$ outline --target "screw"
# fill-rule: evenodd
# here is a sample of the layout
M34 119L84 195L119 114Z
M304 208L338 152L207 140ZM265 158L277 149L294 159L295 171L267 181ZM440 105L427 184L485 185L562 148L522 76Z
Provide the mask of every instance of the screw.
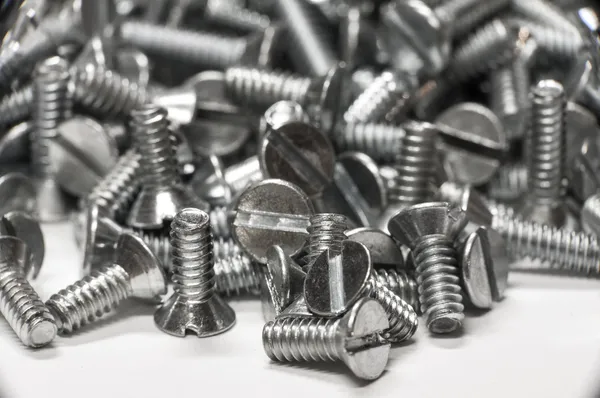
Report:
M263 264L267 262L266 252L272 245L278 245L282 247L287 255L292 256L299 252L306 241L309 218L314 212L313 206L308 196L295 185L286 181L274 179L267 179L250 187L240 195L233 210L234 214L231 230L233 236L243 250L254 260Z
M436 125L440 129L442 140L440 144L440 148L443 154L443 169L450 180L475 185L481 185L489 180L500 166L501 159L508 150L508 142L501 122L491 110L482 105L475 103L462 103L448 109L436 118Z
M540 22L545 25L554 27L570 34L579 36L579 33L577 29L568 19L561 10L557 8L552 4L546 1L540 0L512 0L511 3L513 10L524 16Z
M574 218L569 216L564 204L564 183L566 167L565 163L566 149L565 141L566 137L565 112L566 102L562 85L555 81L542 79L532 91L532 126L529 138L530 142L527 146L529 150L528 171L528 194L521 205L519 212L525 218L529 218L533 221L559 226L573 227L575 222Z
M362 379L371 380L377 379L383 372L388 361L390 344L380 337L380 333L389 327L385 313L381 305L374 300L364 298L356 302L350 311L342 318L333 319L319 318L301 318L289 317L277 319L266 324L263 329L263 346L266 354L272 361L323 361L340 360L344 362L356 376Z
M270 24L270 20L268 16L245 8L239 5L236 1L230 0L207 0L204 13L204 17L209 21L235 30L239 32L257 32L265 30Z
M490 198L507 202L514 201L520 198L523 194L527 192L528 182L528 173L526 165L523 163L518 162L516 163L509 163L500 167L487 185L487 192Z
M34 103L34 92L32 84L29 84L21 88L4 97L0 103L0 125L7 126L12 126L25 120L33 113Z
M402 270L405 266L402 252L391 236L376 228L362 227L350 230L345 233L347 240L353 241L363 244L369 251L373 265L390 269Z
M38 197L38 208L37 213L40 220L48 222L64 220L68 217L69 208L71 204L70 200L58 185L55 179L56 173L52 163L51 152L51 143L59 134L59 126L63 119L69 116L71 112L68 91L68 82L70 78L66 61L58 57L52 57L41 63L37 68L34 84L34 94L35 102L34 117L36 128L31 137L31 165Z
M521 101L522 97L519 92L529 88L529 84L517 80L517 75L528 78L529 70L517 56L511 64L492 71L490 79L491 89L491 108L494 112L501 120L508 139L521 137L525 134L526 119L528 115L529 103ZM522 83L525 87L520 86Z
M41 267L44 255L44 245L43 236L38 223L31 219L24 213L13 212L3 216L0 222L1 227L0 249L3 259L0 269L0 311L24 345L35 348L44 346L52 342L57 332L56 324L48 309L44 305L40 298L26 279L30 275L36 279Z
M0 216L13 211L19 211L27 214L34 215L37 210L37 196L34 183L29 177L19 172L9 172L0 176L0 198L2 198L0 209Z
M208 215L199 209L186 208L177 213L171 225L171 242L173 261L173 272L174 294L153 314L156 326L166 333L180 337L185 337L187 331L192 331L199 337L209 337L227 331L234 325L236 316L234 311L215 291L215 278L212 235Z
M600 194L596 194L586 199L582 208L581 213L581 224L583 229L586 233L591 234L600 235Z
M393 161L399 150L400 142L405 133L402 127L387 124L369 123L346 123L342 122L335 130L334 139L335 145L339 152L354 151L362 152L374 159L382 162L389 163Z
M431 202L411 206L399 212L395 217L390 220L388 227L392 236L397 240L411 248L416 268L416 273L420 296L421 310L427 316L427 328L434 333L450 333L460 328L464 318L457 255L453 245L454 238L466 223L465 212L444 202Z
M405 135L400 139L399 151L393 166L398 173L394 180L394 185L388 188L388 207L382 214L377 226L386 232L388 222L401 208L426 201L431 195L431 185L433 181L436 164L436 140L438 131L433 124L418 122L410 122L405 125Z
M323 20L323 16L315 6L304 0L280 0L274 4L275 12L287 28L292 49L289 53L295 68L302 74L317 77L326 75L333 66L337 64L338 60L329 27Z
M155 105L148 104L133 111L131 126L135 143L140 156L142 188L128 216L127 223L131 227L143 229L161 229L166 222L170 222L178 211L189 206L195 206L201 209L208 209L208 204L204 202L193 193L190 188L184 186L177 169L177 162L169 129L166 110Z
M413 308L414 311L419 312L419 296L417 283L413 276L409 276L405 271L398 271L391 269L379 269L374 271L374 276L376 279L378 284L384 286Z
M57 322L59 334L68 335L86 325L95 321L118 307L123 300L134 297L150 300L156 300L159 295L165 294L167 290L166 279L159 261L139 237L131 234L123 234L119 239L113 264L103 267L53 295L46 303Z
M239 296L243 294L248 294L252 296L259 296L261 293L261 284L263 277L263 265L252 261L245 255L236 255L232 256L217 258L214 265L215 275L216 291L219 295L226 296Z
M323 252L328 251L332 258L341 254L343 242L346 238L345 232L348 228L346 217L340 214L330 213L318 213L310 217L310 223L307 228L308 234L308 243L307 241L308 250L305 259L307 271L311 267L314 262Z
M313 126L307 122L307 115L297 103L285 101L280 101L271 106L265 113L261 128L262 135L259 153L259 158L263 175L267 178L281 178L297 185L310 197L318 197L333 179L335 160L334 150L329 139Z

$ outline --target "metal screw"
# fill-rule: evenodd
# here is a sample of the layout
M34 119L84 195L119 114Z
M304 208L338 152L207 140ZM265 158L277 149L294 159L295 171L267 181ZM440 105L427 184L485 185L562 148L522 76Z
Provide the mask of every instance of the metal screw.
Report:
M308 271L314 262L323 252L328 251L330 256L334 257L341 254L343 242L346 238L345 232L348 228L348 221L346 217L342 215L333 213L319 213L310 217L310 223L307 228L308 234L308 249L305 257L306 267Z
M37 209L37 195L34 183L31 179L21 172L9 172L0 176L0 198L2 198L2 202L0 205L0 215L4 215L13 211L18 211L35 216Z
M27 346L36 348L44 346L52 342L57 332L57 326L52 316L26 278L31 274L36 279L42 265L44 245L43 236L38 224L23 214L10 213L2 217L2 237L0 237L0 252L2 256L2 265L0 265L0 311L20 340Z
M386 269L397 270L405 269L404 258L401 250L391 236L376 228L364 227L351 229L345 232L347 240L354 241L363 244L369 251L373 265L376 267L382 267Z
M185 337L187 331L193 332L199 337L209 337L227 331L234 325L236 317L234 311L215 291L215 277L213 253L213 243L208 214L198 209L187 208L180 211L175 217L171 225L171 242L173 261L173 273L174 293L155 313L154 318L156 326L166 333L180 337Z
M341 122L333 135L335 145L339 152L354 151L362 152L374 159L382 162L389 163L393 161L399 150L401 138L406 134L402 127L387 124L371 123L347 123Z
M466 219L463 211L444 202L432 202L412 206L400 211L395 217L390 220L388 228L393 237L411 248L416 268L417 282L419 286L421 309L427 318L427 328L434 333L450 333L460 328L464 317L457 257L457 253L453 245L454 239L465 223Z
M515 138L519 138L524 135L529 106L529 102L522 102L523 95L518 92L530 90L528 81L529 69L517 56L511 64L492 71L490 78L491 90L491 108L494 112L501 120L508 139ZM518 79L517 76L527 78L526 83Z
M591 234L600 235L600 194L596 194L586 199L582 208L581 213L581 224L585 232Z
M170 222L178 211L186 207L193 206L202 209L208 209L208 204L204 202L192 192L190 188L184 185L177 171L177 163L167 119L167 113L164 109L157 106L148 104L133 111L131 124L134 139L140 158L142 188L128 216L127 224L133 228L148 229L160 229L164 227L166 222Z
M205 7L204 16L209 21L226 27L234 29L240 32L251 32L262 31L270 25L270 20L268 16L255 11L250 10L239 5L236 1L228 0L208 0Z
M59 334L69 334L111 312L124 300L131 297L136 297L155 301L159 295L165 294L167 290L166 279L159 261L139 237L129 234L124 234L119 239L113 264L103 267L86 277L51 296L46 303L57 322Z
M4 97L0 103L0 125L9 126L19 123L25 120L33 113L34 103L34 92L32 84L29 84L21 88Z
M549 2L541 0L512 0L511 4L514 11L534 20L539 21L544 24L570 33L574 35L579 35L577 28L563 15L562 11Z
M371 380L377 379L383 372L388 361L390 347L389 343L380 338L380 334L390 326L382 306L375 301L366 298L356 302L350 311L342 318L335 319L317 318L300 318L288 317L269 322L264 326L262 336L265 353L274 361L324 361L339 360L344 362L356 376L362 379Z
M528 171L526 165L519 162L506 164L500 167L487 185L487 192L490 198L508 202L514 201L520 198L523 194L527 192L528 184Z

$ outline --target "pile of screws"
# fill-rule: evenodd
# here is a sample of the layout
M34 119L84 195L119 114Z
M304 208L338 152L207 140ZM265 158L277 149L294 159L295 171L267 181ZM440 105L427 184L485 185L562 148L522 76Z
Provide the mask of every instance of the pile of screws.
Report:
M237 296L260 297L266 323L261 334L266 355L274 361L341 360L361 379L377 379L386 367L391 344L409 341L417 329L419 315L430 333L460 335L466 307L488 310L505 295L509 270L566 270L582 276L600 273L600 133L600 82L599 21L591 1L497 0L393 0L389 1L313 0L29 0L6 10L0 60L0 121L5 129L0 142L2 208L0 226L0 311L25 346L40 347L113 313L123 300L136 297L158 307L153 318L158 329L172 335L206 337L225 332L235 324L236 316L226 299ZM40 223L71 220L83 255L82 278L43 302L28 281L39 273L45 253Z

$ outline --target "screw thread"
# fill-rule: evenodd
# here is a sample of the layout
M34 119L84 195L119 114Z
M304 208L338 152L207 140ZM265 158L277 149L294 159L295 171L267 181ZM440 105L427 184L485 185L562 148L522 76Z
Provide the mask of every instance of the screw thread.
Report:
M448 69L448 75L458 83L473 79L486 72L506 64L514 57L514 53L516 36L510 28L501 20L495 20L482 27L466 38L464 42L456 49Z
M138 229L126 228L123 232L132 233L140 237L160 262L165 270L170 270L171 266L171 248L168 234L164 231L161 230L157 231L149 231Z
M140 173L143 185L148 186L169 186L180 179L177 168L177 162L174 145L169 128L169 124L166 110L157 106L151 104L147 104L132 111L131 116L131 123L133 138L140 156Z
M368 86L366 90L357 97L344 114L344 120L349 123L385 122L389 123L394 122L401 118L407 110L407 106L413 86L407 75L385 71L375 78L373 82Z
M238 256L245 256L240 247L232 238L219 238L213 242L213 254L216 259L233 257Z
M388 190L388 199L392 204L409 205L423 202L431 195L431 184L435 174L436 150L435 143L437 131L433 125L422 123L407 123L405 127L405 135L401 138L398 152L393 166L397 172L393 183Z
M130 150L121 156L118 162L113 168L100 182L92 191L88 197L88 203L93 203L98 207L101 213L117 220L123 220L125 216L140 188L140 156L138 152L134 150Z
M261 265L252 262L246 255L238 255L230 257L222 257L217 259L214 264L216 287L217 293L224 296L239 296L243 294L248 294L257 297L260 293L260 285L262 277Z
M387 124L365 123L343 123L339 129L337 129L335 136L335 141L340 153L347 151L359 151L365 153L374 159L388 163L393 161L399 150L401 138L406 134L402 127Z
M59 334L69 334L87 324L94 322L118 307L119 303L132 295L132 290L127 272L120 265L114 264L94 271L89 275L51 296L46 305L56 320Z
M516 115L521 111L520 105L518 101L517 94L516 83L514 77L512 68L509 66L505 66L493 71L492 71L490 79L491 87L491 108L495 114L501 117ZM505 130L509 137L509 138L513 138L518 132L510 126L506 126Z
M429 235L420 239L413 251L414 260L416 265L416 274L420 297L421 311L426 315L428 327L435 321L447 318L451 318L460 322L464 317L457 257L452 241L444 235Z
M172 280L175 286L175 291L182 295L195 298L200 301L205 301L211 298L215 292L215 276L213 252L213 242L208 216L200 210L194 209L187 209L177 214L171 224L170 240L173 271ZM182 212L192 212L201 216L203 220L192 224L182 216Z
M503 9L509 6L511 0L488 0L482 2L478 0L449 0L441 3L435 9L435 13L443 19L453 21L453 28L452 33L454 37L458 37L472 31L486 19L496 14Z
M255 108L264 110L273 104L279 101L286 100L304 104L312 79L284 73L270 72L248 67L231 67L226 70L225 75L225 81L227 94L237 103Z
M312 264L317 257L323 252L329 250L331 257L342 254L343 242L346 238L345 232L347 229L348 221L346 217L340 214L326 213L321 213L310 216L310 224L307 228L308 234L308 243L307 264Z
M396 342L406 341L412 337L416 331L418 326L418 317L412 306L405 301L380 282L374 274L368 282L367 289L367 295L379 302L384 309L389 321L390 327L384 332L383 337L388 340Z
M178 60L188 62L207 70L223 70L230 66L238 63L246 48L245 38L230 38L208 33L183 30L140 22L126 21L121 26L121 38L125 43L149 52L167 57L173 60Z
M231 236L230 225L228 219L228 212L226 207L214 207L210 212L210 220L213 236L221 238L227 238Z
M208 20L230 28L246 32L252 32L261 31L267 28L270 23L269 17L258 12L247 9L242 7L237 3L233 1L215 0L208 0L204 15Z
M516 12L534 20L539 21L545 25L555 27L553 28L558 29L578 35L579 34L577 28L564 16L562 11L554 5L546 1L540 0L511 0L512 7Z
M257 156L252 156L242 161L234 164L225 169L224 174L225 182L230 186L233 193L239 192L251 183L259 181L263 178L259 160Z
M33 288L19 270L11 268L4 268L0 270L0 311L18 337L26 346L33 347L40 346L31 338L32 328L41 323L45 323L53 325L56 323L49 311Z
M34 91L32 85L27 85L3 99L0 103L0 125L9 126L16 124L27 119L33 111L34 105Z
M487 185L487 190L489 197L495 199L503 201L508 201L515 200L522 196L527 191L528 183L528 171L526 165L522 163L511 163L501 167Z
M84 68L77 68L75 72L75 85L74 96L76 101L88 109L88 110L101 116L113 118L125 118L135 109L140 107L149 100L149 95L144 88L113 71L105 69L88 63Z
M31 136L31 155L33 172L43 177L48 177L54 175L50 154L51 141L58 136L58 127L70 112L70 105L68 90L68 83L70 78L66 61L57 57L47 59L38 66L34 80L33 91L35 100L34 109L35 130Z
M26 55L21 48L15 45L8 45L10 46L0 52L0 88L4 94L8 93L11 85L16 77L20 76L22 68L28 67L31 68L31 62L27 59Z
M412 307L415 311L419 311L419 295L416 280L408 275L406 272L386 269L379 269L374 272L378 282L384 286Z
M341 359L341 347L339 336L341 319L307 318L286 317L270 321L264 326L262 336L264 351L272 361L308 361L334 361Z
M579 54L583 47L584 43L580 35L576 32L561 29L554 26L548 25L530 20L519 18L509 18L508 23L514 26L525 28L533 38L538 46L547 54L549 54L559 59L563 58L568 59L573 59Z
M564 269L585 274L596 274L600 272L600 247L596 235L570 231L544 224L516 219L509 216L498 215L493 218L493 226L506 240L508 249L514 256L534 259L543 262L542 268Z
M531 142L525 147L529 150L528 173L528 188L531 197L537 204L555 204L562 196L563 190L563 180L565 176L566 136L565 114L566 110L566 102L564 90L558 81L543 80L532 91L532 128L528 138Z

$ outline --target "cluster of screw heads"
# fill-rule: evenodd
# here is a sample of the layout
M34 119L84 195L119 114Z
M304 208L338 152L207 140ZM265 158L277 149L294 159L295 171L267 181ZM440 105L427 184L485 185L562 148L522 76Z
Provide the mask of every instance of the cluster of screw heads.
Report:
M0 246L0 312L26 347L41 347L112 314L125 299L135 298L157 307L154 318L157 328L171 335L209 337L233 328L237 317L226 299L242 295L260 298L265 322L262 337L265 353L274 361L342 360L358 378L374 380L384 372L391 346L413 338L420 320L433 336L447 334L459 339L467 308L489 310L504 297L509 272L525 268L587 276L600 273L600 133L599 20L592 3L538 0L240 1L22 0L4 16L6 28L0 54L1 193ZM38 275L45 255L41 223L71 220L82 255L82 278L42 302L29 280Z

